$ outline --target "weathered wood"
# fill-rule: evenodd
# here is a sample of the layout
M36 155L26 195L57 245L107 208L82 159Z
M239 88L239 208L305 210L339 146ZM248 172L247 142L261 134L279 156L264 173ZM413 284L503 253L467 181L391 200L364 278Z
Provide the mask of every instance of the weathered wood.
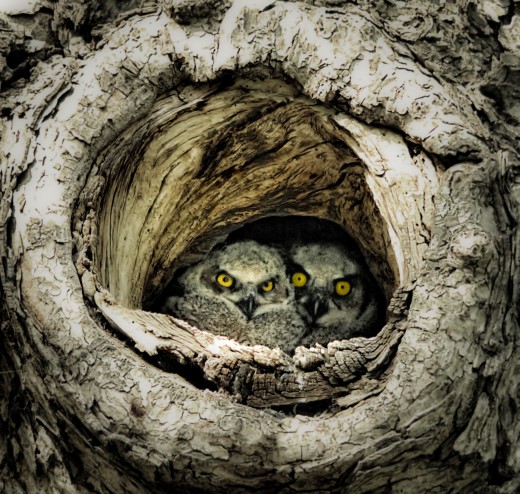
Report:
M0 490L7 492L372 492L401 491L514 493L520 489L519 368L519 268L518 49L518 16L513 5L491 0L475 4L459 1L438 5L422 0L400 4L362 0L355 5L324 2L151 2L132 12L133 4L82 2L47 2L29 18L6 18L3 33L0 204L1 357L0 362ZM148 311L176 267L201 257L216 241L247 220L278 213L311 214L337 221L356 237L390 299L388 323L376 338L330 343L327 348L299 349L292 358L272 349L244 347ZM259 146L247 131L263 137Z
M237 401L255 407L275 407L326 400L330 401L349 392L347 383L357 380L368 371L370 376L382 374L400 339L402 333L393 325L389 325L380 335L368 342L364 337L331 344L328 349L320 346L308 349L301 347L297 349L294 361L279 349L271 349L261 346L248 347L226 338L201 331L171 316L138 310L127 310L117 304L111 297L97 292L96 303L103 315L114 328L132 340L139 351L155 357L161 351L163 362L169 355L173 361L166 361L170 369L175 368L182 373L181 366L198 366L207 382L216 384L218 388L227 391Z
M108 180L108 189L97 191L101 198L98 241L93 254L99 261L100 281L124 304L132 306L149 305L151 299L169 280L176 267L196 260L227 233L246 221L271 214L292 213L329 217L359 235L361 244L390 296L394 286L393 278L406 275L397 272L407 268L395 265L389 240L368 189L366 174L358 159L344 146L339 148L338 131L328 120L335 116L305 98L296 98L294 90L280 82L244 81L214 95L216 87L199 92L192 103L181 105L177 97L161 101L152 112L158 114L157 119L150 117L129 131L117 148L105 155L97 173L90 180L98 184L102 175L117 176L121 166L136 170L127 174L127 182ZM121 250L126 261L123 267L112 257ZM135 143L136 147L129 160L126 150ZM142 141L150 139L150 143L145 148ZM93 187L88 187L90 201ZM136 242L142 246L134 249Z

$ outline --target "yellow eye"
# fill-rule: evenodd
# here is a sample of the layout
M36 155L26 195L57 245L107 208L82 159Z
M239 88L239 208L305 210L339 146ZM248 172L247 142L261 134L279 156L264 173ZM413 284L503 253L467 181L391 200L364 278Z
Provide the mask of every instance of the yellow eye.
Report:
M273 283L272 279L261 284L261 288L263 292L269 292L273 290L274 286L274 281Z
M347 296L351 289L351 286L349 282L345 280L340 280L335 283L335 293L339 296Z
M223 287L228 288L232 287L234 283L234 281L233 277L232 277L226 273L222 273L218 275L216 279L217 283Z
M295 287L300 288L304 287L307 283L307 275L301 272L297 272L292 275L291 280L292 283Z

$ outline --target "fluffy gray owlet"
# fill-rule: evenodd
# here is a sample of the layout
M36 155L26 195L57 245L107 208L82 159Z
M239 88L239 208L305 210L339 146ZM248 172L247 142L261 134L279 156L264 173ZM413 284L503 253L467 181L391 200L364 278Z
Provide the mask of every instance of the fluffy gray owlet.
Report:
M306 331L306 326L299 315L294 303L294 289L288 279L285 265L281 256L276 249L251 240L243 240L217 248L210 252L206 258L187 268L177 281L182 292L181 296L171 296L166 298L164 308L175 316L185 320L200 329L231 338L245 344L262 344L273 348L279 347L288 354L298 346Z
M379 330L383 322L385 307L384 297L363 259L358 252L340 244L311 242L307 244L299 244L291 248L292 267L290 273L291 281L294 287L298 311L309 326L308 334L302 341L302 345L310 345L316 342L325 345L330 341L347 339L357 336L372 336Z

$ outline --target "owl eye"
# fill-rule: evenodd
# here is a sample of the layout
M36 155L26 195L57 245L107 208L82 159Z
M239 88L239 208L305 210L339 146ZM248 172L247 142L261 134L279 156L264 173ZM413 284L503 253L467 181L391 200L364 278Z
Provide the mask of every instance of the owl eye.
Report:
M297 272L293 274L291 278L291 282L295 287L300 288L304 287L307 283L307 275L301 272Z
M233 277L226 273L222 273L218 275L217 274L216 281L220 286L227 288L231 288L233 286L234 282L235 281Z
M335 282L335 291L336 295L343 297L347 295L351 290L351 286L349 282L345 280L340 280Z
M264 292L268 292L272 291L274 287L274 283L272 280L268 280L260 285L261 290Z

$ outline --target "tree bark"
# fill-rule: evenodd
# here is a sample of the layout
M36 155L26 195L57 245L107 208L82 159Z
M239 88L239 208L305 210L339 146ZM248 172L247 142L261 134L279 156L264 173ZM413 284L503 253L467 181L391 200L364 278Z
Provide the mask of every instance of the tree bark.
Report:
M1 492L213 492L290 492L357 493L402 492L512 493L520 491L518 224L520 205L518 79L520 61L518 4L504 0L470 3L459 0L441 6L418 0L405 5L375 1L243 1L75 2L41 0L25 11L1 16L0 73L2 82L0 240L1 323L0 482ZM356 239L389 302L386 323L377 336L298 348L293 356L262 346L249 347L194 327L154 309L175 270L201 258L209 249L245 223L283 213L334 220Z

